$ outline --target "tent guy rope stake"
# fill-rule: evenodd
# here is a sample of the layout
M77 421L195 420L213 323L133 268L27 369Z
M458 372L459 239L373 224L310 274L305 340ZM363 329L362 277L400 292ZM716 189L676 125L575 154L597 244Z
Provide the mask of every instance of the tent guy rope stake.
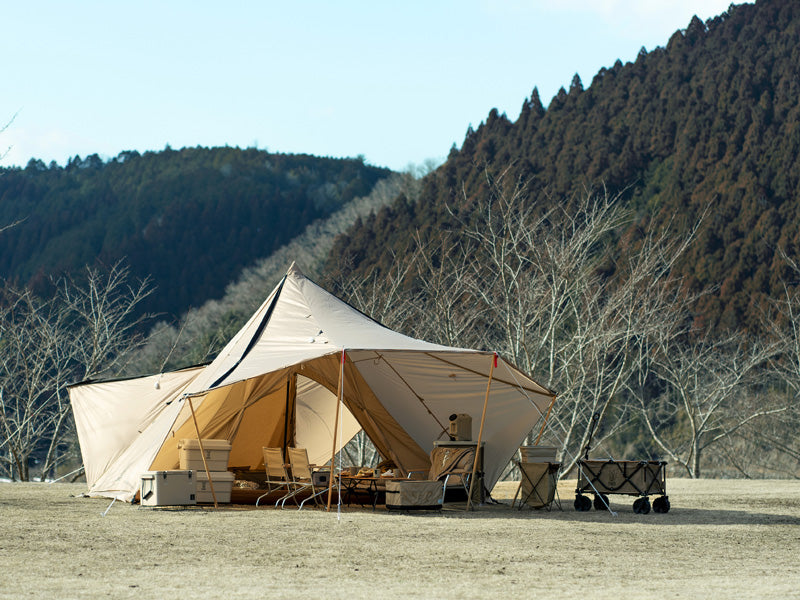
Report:
M111 502L103 513L100 514L102 515L100 516L105 517L113 505L116 501L116 497L114 497Z

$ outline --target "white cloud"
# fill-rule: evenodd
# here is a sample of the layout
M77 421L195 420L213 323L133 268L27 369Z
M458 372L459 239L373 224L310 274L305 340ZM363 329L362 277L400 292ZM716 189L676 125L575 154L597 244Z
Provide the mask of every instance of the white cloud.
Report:
M583 15L594 15L602 21L602 25L610 28L618 35L631 39L656 36L669 37L673 31L687 27L694 14L704 21L726 11L731 4L730 0L564 0L556 2L545 0L533 0L531 5L554 16L579 13Z
M24 167L31 158L36 158L48 163L53 160L63 165L69 157L75 154L75 147L92 147L91 141L77 137L65 130L54 128L48 129L28 128L12 123L0 137L0 148L8 152L0 162L0 166L7 166L16 165Z

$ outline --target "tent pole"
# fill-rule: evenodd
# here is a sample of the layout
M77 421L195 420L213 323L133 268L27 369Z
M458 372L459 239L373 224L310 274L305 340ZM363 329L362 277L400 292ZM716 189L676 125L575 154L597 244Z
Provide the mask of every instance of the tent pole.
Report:
M333 442L331 460L331 467L329 479L329 485L326 511L330 511L332 499L333 484L335 477L335 460L337 441L337 436L339 427L340 409L341 403L343 399L343 375L346 353L344 349L342 349L341 355L339 381L334 426Z
M479 456L481 456L481 444L490 390L493 376L493 372L497 362L497 354L493 353L487 385L484 404L480 424L476 450L470 481L466 510L469 511L472 503L472 497Z
M539 446L538 445L542 436L550 415L552 409L557 397L554 394L550 404L543 423L539 433L534 444L535 446Z
M190 408L195 429L198 437L198 441L205 470L208 480L210 489L214 503L214 508L217 509L218 505L211 475L207 463L201 437L195 413L191 396L187 397Z

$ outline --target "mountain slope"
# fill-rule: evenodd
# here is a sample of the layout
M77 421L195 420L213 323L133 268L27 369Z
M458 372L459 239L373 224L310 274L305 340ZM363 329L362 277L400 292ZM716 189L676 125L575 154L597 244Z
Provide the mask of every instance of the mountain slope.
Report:
M635 62L600 70L586 90L577 75L567 91L562 88L545 110L535 90L514 123L493 109L484 123L467 133L461 149L453 148L447 162L426 180L418 203L399 201L374 218L361 223L336 244L328 268L341 268L341 256L353 256L357 272L366 273L371 267L387 268L393 252L401 251L415 231L433 239L444 230L459 229L444 205L451 202L465 208L485 191L485 172L498 173L509 167L513 174L528 181L531 197L546 195L550 202L563 202L588 187L622 194L640 215L629 234L643 227L663 229L684 227L706 214L695 244L679 266L691 289L717 288L699 305L702 319L719 328L751 326L765 297L777 293L788 272L777 252L778 247L796 258L800 246L800 4L778 0L762 0L753 5L732 6L727 13L703 23L695 17L685 30L674 33L665 47L640 53Z

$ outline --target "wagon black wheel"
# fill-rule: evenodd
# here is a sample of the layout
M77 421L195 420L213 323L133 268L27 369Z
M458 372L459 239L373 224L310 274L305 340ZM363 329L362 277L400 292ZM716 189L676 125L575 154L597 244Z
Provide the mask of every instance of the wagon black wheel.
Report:
M583 512L589 511L591 509L592 503L589 497L577 494L574 502L574 507L576 511Z
M653 511L656 513L661 513L661 514L669 512L671 506L669 500L667 496L662 496L655 499L652 504Z
M606 510L609 505L608 495L604 494L596 494L594 498L593 505L596 510Z
M634 501L633 505L633 509L636 514L648 514L651 508L649 500L647 497L642 497Z

